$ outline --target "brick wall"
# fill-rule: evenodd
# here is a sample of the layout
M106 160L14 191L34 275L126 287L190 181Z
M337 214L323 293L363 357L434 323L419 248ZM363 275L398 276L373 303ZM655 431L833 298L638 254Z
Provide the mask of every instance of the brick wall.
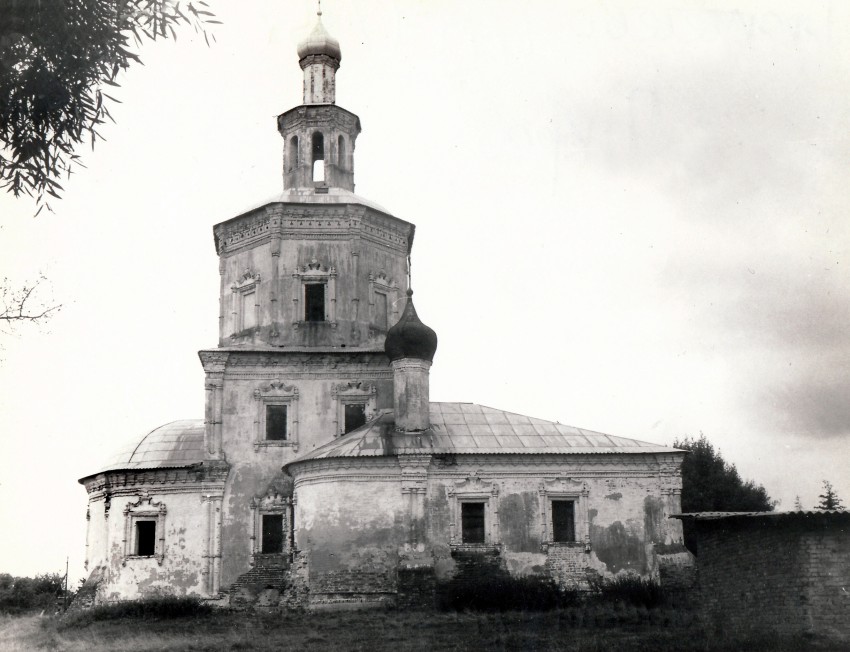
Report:
M560 587L567 589L590 590L588 576L597 574L589 565L589 555L586 551L583 543L577 544L555 544L548 546L546 562L544 567L546 574L554 580Z
M728 631L766 630L783 634L813 633L850 638L850 595L846 591L850 585L850 529L847 522L832 524L822 518L809 523L802 519L760 518L756 519L724 519L698 522L699 552L698 561L701 605L710 622Z
M690 596L697 586L697 575L695 557L681 544L673 544L669 545L655 545L655 551L658 568L658 579L666 595L673 595L685 597Z

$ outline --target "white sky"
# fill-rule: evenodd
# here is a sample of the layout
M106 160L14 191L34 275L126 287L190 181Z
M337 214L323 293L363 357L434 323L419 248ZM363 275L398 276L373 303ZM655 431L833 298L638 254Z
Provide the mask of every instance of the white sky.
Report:
M355 155L357 192L417 225L412 264L417 310L441 338L432 373L431 399L469 401L621 436L668 444L677 436L706 434L726 458L791 510L795 494L811 508L826 477L850 505L850 292L848 155L850 150L850 4L843 2L646 2L446 0L324 0L324 23L343 48L336 101L361 117L363 128ZM0 195L0 273L20 282L44 272L63 311L45 328L2 337L0 376L0 571L19 575L61 570L68 555L73 578L83 574L86 494L76 479L94 470L122 442L175 419L203 417L203 373L195 351L217 343L218 278L211 227L281 190L281 144L273 116L301 103L301 75L294 47L314 27L314 4L306 0L231 2L210 2L222 23L211 48L189 30L140 50L144 63L125 74L104 143L81 149L87 169L78 169L51 213L32 218L34 203Z

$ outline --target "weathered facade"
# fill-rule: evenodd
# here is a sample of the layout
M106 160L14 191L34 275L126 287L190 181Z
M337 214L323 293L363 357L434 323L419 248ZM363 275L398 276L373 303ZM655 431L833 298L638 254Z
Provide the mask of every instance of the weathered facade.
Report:
M726 631L746 634L766 631L786 635L817 634L850 642L850 512L762 512L736 513L706 512L678 516L695 521L699 555L697 559L700 604L707 621Z
M335 74L341 59L340 47L319 24L297 52L304 75L304 103L277 117L283 143L283 194L213 228L221 278L219 347L199 352L206 375L205 420L176 422L157 429L82 482L89 493L87 565L98 582L98 600L128 599L156 592L197 595L226 602L309 606L368 601L410 602L409 596L479 560L514 574L548 575L565 585L585 586L589 574L658 573L663 551L681 543L681 524L666 517L679 511L681 450L596 433L467 403L431 403L428 378L437 343L436 334L420 322L406 287L414 227L354 193L354 145L361 128L358 117L335 105Z

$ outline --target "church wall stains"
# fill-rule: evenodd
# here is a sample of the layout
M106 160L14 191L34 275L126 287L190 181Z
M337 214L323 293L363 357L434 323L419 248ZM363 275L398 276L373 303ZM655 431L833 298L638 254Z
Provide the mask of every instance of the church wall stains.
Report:
M459 456L449 459L436 455L427 465L427 490L422 498L426 539L414 541L403 477L394 457L317 460L289 466L295 479L297 548L310 551L310 586L322 595L312 600L346 601L344 587L361 602L374 588L374 600L393 592L399 568L432 567L438 581L450 580L482 554L513 576L549 576L563 586L588 589L588 576L612 577L625 571L647 576L658 574L653 546L682 540L677 521L671 521L662 489L664 482L653 471L655 459L647 455L642 462L615 455L579 460L551 455L538 457L530 467L528 457L496 458ZM575 541L566 543L552 542L552 524L543 522L547 514L542 501L560 498L558 487L586 496L583 518L577 515ZM467 501L487 503L486 540L480 544L465 543L460 506ZM341 478L362 477L360 483ZM460 567L458 554L466 561Z
M110 496L108 519L104 514L105 502L102 495L90 500L89 509L96 526L92 528L87 547L89 572L102 574L104 578L99 587L96 599L98 603L123 599L132 599L156 595L207 595L207 566L205 557L208 538L204 522L195 516L201 511L201 501L196 493L149 493L152 502L164 505L166 510L162 523L162 530L155 534L163 539L161 561L154 556L137 556L136 528L124 510L137 502L141 492L125 486L121 488L121 494Z

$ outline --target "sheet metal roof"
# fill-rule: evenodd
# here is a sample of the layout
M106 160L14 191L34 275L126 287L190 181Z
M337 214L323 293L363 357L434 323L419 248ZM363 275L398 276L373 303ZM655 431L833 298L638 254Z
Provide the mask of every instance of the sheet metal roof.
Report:
M850 512L839 510L799 510L797 511L768 511L746 512L723 512L713 511L677 514L670 517L683 520L710 521L733 519L751 519L756 518L785 519L841 516L850 518Z
M187 467L202 462L204 458L204 421L200 419L175 421L156 428L142 438L129 443L111 457L106 464L92 475L108 471Z
M470 403L441 403L431 402L430 407L431 429L418 434L397 433L392 411L387 410L365 425L339 438L296 459L293 463L307 460L346 457L388 456L409 453L464 454L552 454L669 453L677 449L636 440L613 436Z

